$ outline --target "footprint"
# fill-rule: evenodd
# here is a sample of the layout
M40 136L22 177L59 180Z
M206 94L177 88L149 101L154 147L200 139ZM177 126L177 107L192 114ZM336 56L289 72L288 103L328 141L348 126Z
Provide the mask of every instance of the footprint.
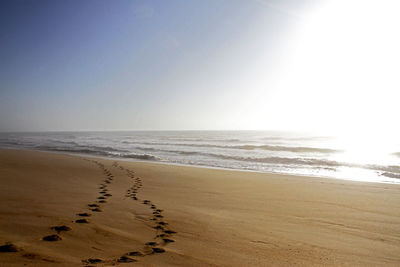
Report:
M155 226L152 228L159 230L164 230L164 228L162 226L158 225L156 226Z
M99 205L97 204L88 204L89 207L99 207Z
M107 203L107 201L105 200L101 200L97 202L101 203Z
M88 258L90 259L82 260L82 262L87 263L98 263L102 262L102 260L97 258Z
M63 226L54 226L50 228L54 230L58 232L56 233L59 233L63 231L69 231L73 230L69 227L65 225L61 225Z
M171 243L176 241L171 239L165 238L161 239L166 243Z
M95 209L91 209L91 211L97 212L101 212L103 211L99 208L93 208Z
M127 253L128 256L144 256L144 254L139 251L135 251Z
M49 235L42 238L42 240L47 241L59 241L63 239L58 235L56 234L52 234L54 235Z
M162 238L169 236L165 234L160 234L156 236Z
M149 242L145 243L145 245L150 246L157 246L158 244L158 243L151 241L153 242Z
M83 217L88 217L92 215L88 213L87 213L79 213L76 215Z
M86 219L79 219L74 222L76 223L88 223L90 222Z
M137 260L130 258L126 256L121 256L117 261L117 262L122 263L127 263L136 262Z
M159 221L161 222L156 222L160 225L167 225L169 224L163 221Z
M40 255L33 253L23 253L25 254L21 255L23 257L31 260L40 259L41 259Z
M157 247L153 247L152 249L154 253L164 253L165 251L165 249Z
M13 244L9 242L5 243L5 244L0 246L0 252L17 252L19 251L18 247Z
M167 234L175 234L178 232L171 230L164 230L163 232Z

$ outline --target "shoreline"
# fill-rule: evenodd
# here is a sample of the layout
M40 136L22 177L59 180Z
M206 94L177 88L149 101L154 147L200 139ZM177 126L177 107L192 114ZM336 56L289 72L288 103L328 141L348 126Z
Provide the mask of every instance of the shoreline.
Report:
M141 266L294 266L335 266L340 265L361 266L396 266L400 261L400 185L369 183L321 178L309 178L298 176L203 168L146 162L122 161L27 150L14 150L0 149L0 185L4 192L0 196L0 246L10 241L18 248L18 252L0 252L0 261L9 266L19 266L25 264L39 266L79 266L93 264L88 260L99 259L99 266L126 264L124 260L135 260ZM51 242L43 241L44 237L57 233L50 227L66 225L72 230L58 233L62 240ZM76 223L80 213L90 213L87 224ZM90 203L99 205L99 212L89 207Z
M336 180L354 182L367 183L390 184L396 185L400 185L400 178L394 178L386 177L383 179L390 179L394 181L384 181L358 180L350 178L342 178L330 176L307 174L302 174L288 173L265 171L254 170L248 169L240 169L224 167L217 167L204 165L188 164L179 163L171 162L167 162L152 160L143 160L139 159L118 157L106 156L68 152L59 151L43 150L24 148L0 147L0 150L4 149L5 150L30 151L37 152L50 153L73 156L82 157L94 158L108 160L112 160L128 162L148 163L153 164L158 164L175 166L188 167L200 168L231 171L247 172L264 174L277 175L286 175L298 177L328 179L332 179Z

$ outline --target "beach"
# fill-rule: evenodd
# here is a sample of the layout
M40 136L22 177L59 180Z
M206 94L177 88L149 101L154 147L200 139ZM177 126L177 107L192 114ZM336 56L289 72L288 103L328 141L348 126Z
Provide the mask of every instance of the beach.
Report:
M141 266L381 266L400 266L400 186L395 184L374 183L347 181L335 179L192 167L142 162L125 161L24 150L0 149L0 246L10 243L16 252L0 252L0 266L106 266L110 265Z

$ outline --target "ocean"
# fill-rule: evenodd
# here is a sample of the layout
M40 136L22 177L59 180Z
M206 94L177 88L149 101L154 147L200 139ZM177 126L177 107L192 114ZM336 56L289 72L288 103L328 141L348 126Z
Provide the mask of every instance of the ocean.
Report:
M174 164L190 165L252 171L324 177L361 181L392 183L400 183L400 144L392 144L386 149L378 149L367 140L357 146L352 142L344 142L339 137L325 136L315 136L310 134L286 132L265 131L121 131L119 132L58 132L24 133L0 133L0 147L7 148L18 148L115 158L136 161L150 161Z

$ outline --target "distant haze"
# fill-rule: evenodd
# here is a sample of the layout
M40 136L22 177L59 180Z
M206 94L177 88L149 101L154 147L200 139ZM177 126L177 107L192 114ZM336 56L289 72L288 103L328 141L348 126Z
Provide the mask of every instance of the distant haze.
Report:
M400 89L400 34L399 1L360 1L272 0L236 1L232 0L164 1L59 1L6 1L0 1L0 131L153 130L270 130L296 130L316 132L365 132L370 135L376 135L400 133L398 124Z

